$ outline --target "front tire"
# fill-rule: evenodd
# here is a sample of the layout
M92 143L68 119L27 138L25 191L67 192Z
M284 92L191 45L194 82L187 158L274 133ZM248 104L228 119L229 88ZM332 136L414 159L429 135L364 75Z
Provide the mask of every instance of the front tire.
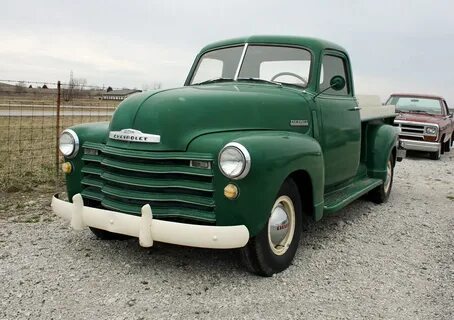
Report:
M430 153L430 158L433 160L439 160L441 156L442 152L440 151L442 150L444 146L441 144L438 151Z
M391 192L393 182L394 166L394 160L392 154L391 154L389 158L387 163L387 167L386 178L380 186L372 190L369 194L369 196L370 200L378 204L379 204L383 203L387 201Z
M271 210L267 224L264 227L255 237L251 238L246 246L241 249L242 262L250 272L263 276L269 277L286 269L289 267L296 253L301 235L302 229L302 206L300 197L297 186L293 180L287 179L282 185Z

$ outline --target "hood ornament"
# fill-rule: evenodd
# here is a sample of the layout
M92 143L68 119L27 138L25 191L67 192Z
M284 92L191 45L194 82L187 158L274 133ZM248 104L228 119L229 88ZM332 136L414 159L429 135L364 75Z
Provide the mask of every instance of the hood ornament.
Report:
M160 135L149 134L143 133L141 131L133 129L123 129L119 131L110 131L109 136L110 139L125 141L137 142L144 143L160 143Z

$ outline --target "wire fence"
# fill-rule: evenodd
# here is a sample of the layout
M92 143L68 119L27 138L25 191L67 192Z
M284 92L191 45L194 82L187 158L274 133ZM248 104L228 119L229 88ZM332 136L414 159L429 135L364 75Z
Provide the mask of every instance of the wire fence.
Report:
M104 88L73 83L59 84L61 83L0 80L0 191L12 192L27 189L33 189L34 185L59 183L63 180L59 169L62 159L58 152L58 138L62 129L80 123L108 121L119 102L125 97L127 90L121 90L122 95L118 94L117 88Z

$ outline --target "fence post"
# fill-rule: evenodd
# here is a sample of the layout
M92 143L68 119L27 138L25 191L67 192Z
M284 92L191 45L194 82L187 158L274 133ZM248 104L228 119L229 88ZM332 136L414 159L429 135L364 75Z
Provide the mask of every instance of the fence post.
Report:
M56 116L56 147L55 151L56 151L55 155L56 175L56 180L58 179L59 171L59 145L60 125L60 114L61 94L61 83L59 80L57 83L57 95Z

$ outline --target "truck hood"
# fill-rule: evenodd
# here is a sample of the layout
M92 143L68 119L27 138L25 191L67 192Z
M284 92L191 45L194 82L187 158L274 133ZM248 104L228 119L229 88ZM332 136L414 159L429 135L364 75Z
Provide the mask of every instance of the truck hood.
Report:
M438 123L443 119L443 115L432 115L420 113L412 113L402 112L404 113L399 113L395 120L408 121L414 122L431 123Z
M112 146L129 149L143 150L184 151L192 140L201 135L217 132L242 130L281 130L303 132L309 130L310 116L307 99L303 91L290 88L264 84L236 83L224 83L213 85L191 86L148 93L136 94L121 103L115 112L110 123L109 131L120 131L124 129L135 129L147 134L160 135L160 143L148 143L116 140L108 138L107 144ZM303 126L290 126L291 120L302 120Z

